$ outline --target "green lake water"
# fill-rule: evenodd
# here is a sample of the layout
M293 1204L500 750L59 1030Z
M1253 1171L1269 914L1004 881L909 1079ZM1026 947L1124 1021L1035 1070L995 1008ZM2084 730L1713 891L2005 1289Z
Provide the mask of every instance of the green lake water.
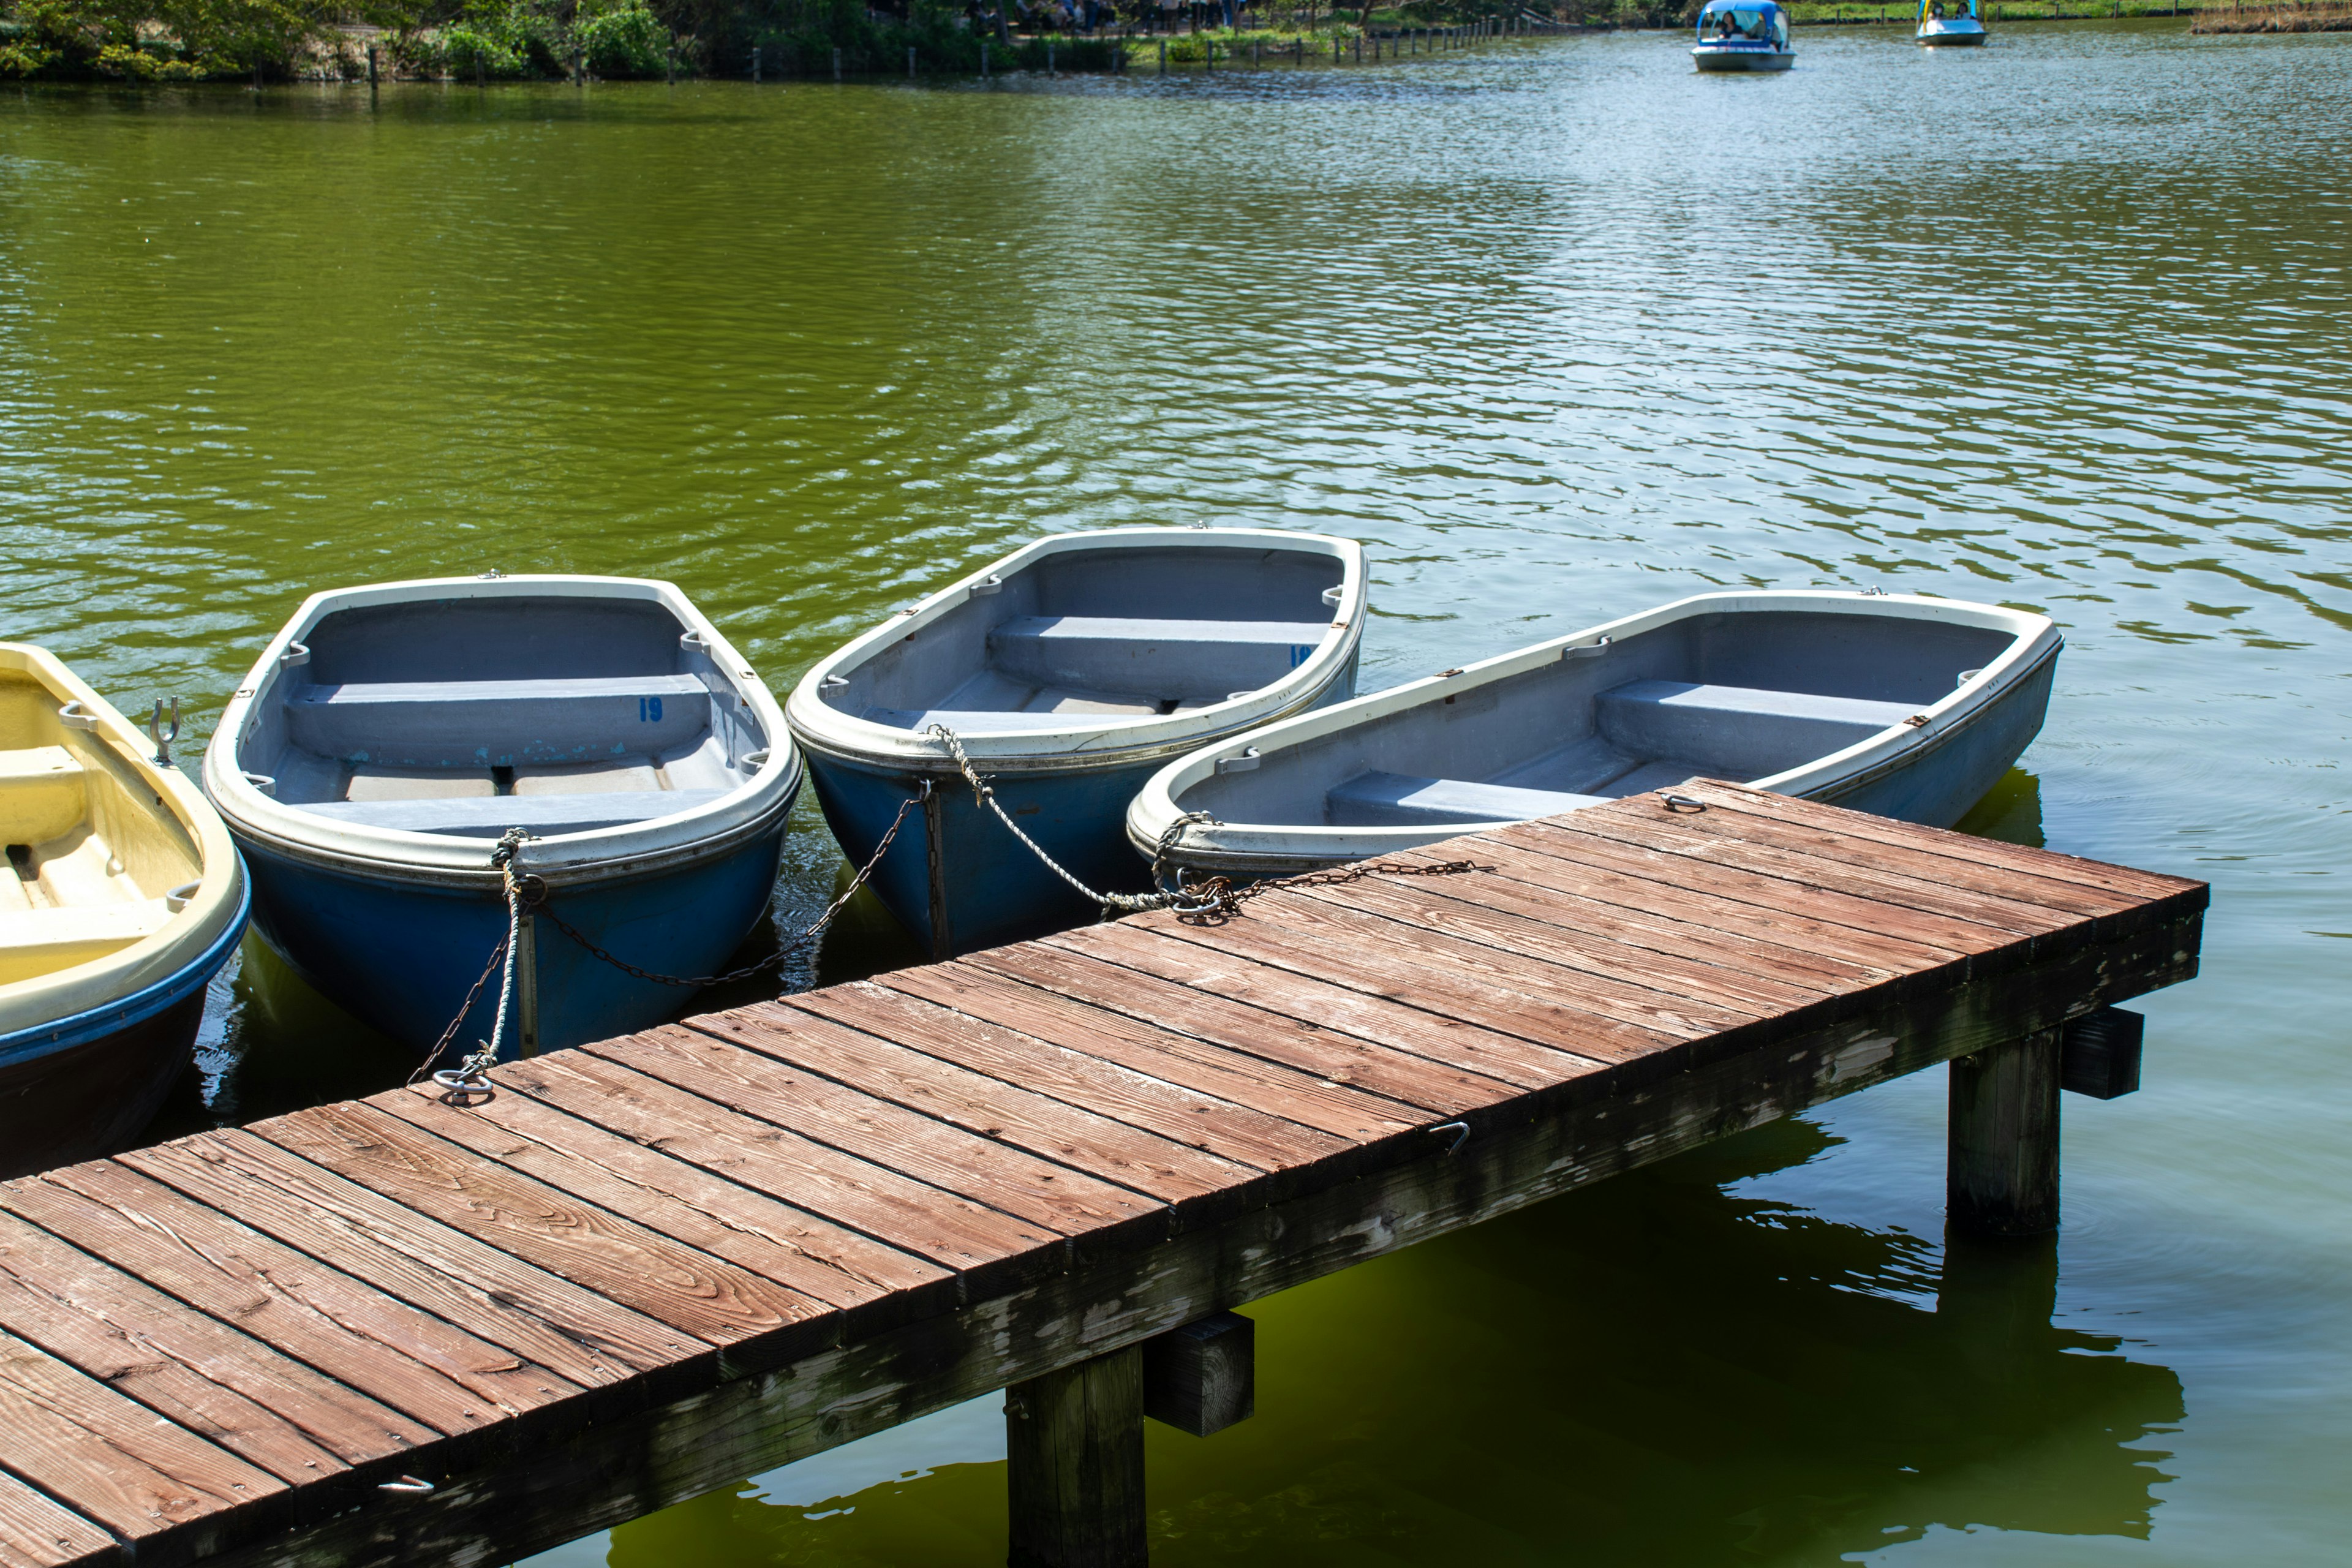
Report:
M682 583L778 687L875 617L1045 529L1192 521L1314 528L1363 538L1374 561L1367 689L1711 587L1880 585L2045 609L2069 636L2045 731L1971 827L2212 881L2204 977L2151 999L2145 1091L2066 1106L2066 1226L2053 1249L1948 1254L1941 1229L1942 1079L1930 1073L1259 1303L1259 1415L1211 1441L1150 1431L1155 1561L1162 1564L2338 1563L2352 1532L2352 36L2204 39L2151 22L2004 27L1986 51L1927 55L1893 29L1809 30L1785 78L1696 78L1675 36L1591 36L1358 69L1046 83L627 87L0 93L0 635L49 645L128 711L181 694L198 741L262 641L310 590L374 579L500 569L653 574ZM992 1396L560 1549L543 1565L997 1563L1003 1560L1003 1422ZM384 1086L400 1058L251 952L216 991L193 1074L158 1135ZM791 839L781 921L830 895L837 858L810 802ZM899 961L886 932L829 942L827 979Z

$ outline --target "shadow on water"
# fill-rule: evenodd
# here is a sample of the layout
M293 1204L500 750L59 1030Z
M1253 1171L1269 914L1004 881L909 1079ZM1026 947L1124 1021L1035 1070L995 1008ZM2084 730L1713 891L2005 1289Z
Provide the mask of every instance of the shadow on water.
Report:
M1150 1428L1154 1563L1832 1563L1944 1529L2146 1538L2167 1453L2147 1442L2183 1419L2183 1387L2173 1371L2124 1355L2118 1340L2053 1326L2056 1243L1937 1246L1909 1234L1829 1222L1789 1205L1739 1195L1742 1183L1812 1160L1835 1141L1811 1122L1790 1121L1260 1302L1258 1415L1209 1442ZM940 1415L930 1447L886 1433L859 1476L854 1447L815 1462L861 1489L820 1500L788 1468L620 1528L610 1536L609 1563L992 1564L1003 1560L1002 1425L992 1397Z

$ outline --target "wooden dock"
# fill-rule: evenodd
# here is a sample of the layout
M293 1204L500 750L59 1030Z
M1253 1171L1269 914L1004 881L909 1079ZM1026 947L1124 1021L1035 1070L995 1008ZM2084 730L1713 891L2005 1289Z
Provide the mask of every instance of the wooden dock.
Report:
M467 1110L394 1090L0 1184L0 1564L499 1563L989 1391L1011 1387L1013 1561L1065 1566L1141 1562L1143 1412L1204 1430L1246 1410L1247 1342L1222 1314L1264 1295L1894 1077L1951 1059L1953 1220L2017 1233L2056 1223L2058 1082L2114 1093L2137 1071L2132 1041L2070 1022L2195 973L2205 886L1708 784L1480 835L1403 858L1475 861L1475 870L1285 888L1213 924L1155 913L500 1067L494 1098Z

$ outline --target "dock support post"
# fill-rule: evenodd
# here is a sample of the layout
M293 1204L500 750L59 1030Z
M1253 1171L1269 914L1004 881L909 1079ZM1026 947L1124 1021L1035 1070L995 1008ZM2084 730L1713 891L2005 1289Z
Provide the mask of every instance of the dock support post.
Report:
M2060 1221L2060 1093L2063 1030L2049 1028L1952 1060L1949 1069L1948 1164L1948 1221L1959 1231L1978 1236L2022 1237L2055 1230Z
M1006 1389L1009 1476L1009 1563L1012 1568L1146 1568L1143 1421L1143 1357L1141 1346L1132 1345Z

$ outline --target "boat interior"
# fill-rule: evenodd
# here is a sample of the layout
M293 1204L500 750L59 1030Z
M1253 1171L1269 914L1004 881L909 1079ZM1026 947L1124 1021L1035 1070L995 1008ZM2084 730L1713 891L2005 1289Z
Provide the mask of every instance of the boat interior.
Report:
M5 868L0 871L0 984L33 979L109 955L162 931L203 876L201 851L175 816L158 805L135 769L100 732L79 722L82 710L24 670L0 668L0 839L5 839Z
M1799 611L1745 611L1697 614L1516 674L1431 694L1409 708L1273 752L1257 768L1213 775L1184 790L1180 808L1211 811L1225 821L1334 826L1411 826L1465 822L1505 822L1548 816L1706 775L1751 781L1801 766L1902 722L1996 659L2013 641L2010 633L1915 618Z
M1204 544L1072 550L1041 556L903 638L827 677L821 697L835 710L886 726L919 731L936 721L959 731L1061 730L1093 715L1114 721L1194 710L1274 685L1311 657L1332 626L1345 565L1338 557L1310 551Z
M551 595L404 601L331 610L292 648L261 693L236 762L247 779L280 802L332 821L457 837L495 838L514 826L543 837L619 826L685 812L718 799L751 780L770 744L747 700L711 657L705 640L656 600Z

